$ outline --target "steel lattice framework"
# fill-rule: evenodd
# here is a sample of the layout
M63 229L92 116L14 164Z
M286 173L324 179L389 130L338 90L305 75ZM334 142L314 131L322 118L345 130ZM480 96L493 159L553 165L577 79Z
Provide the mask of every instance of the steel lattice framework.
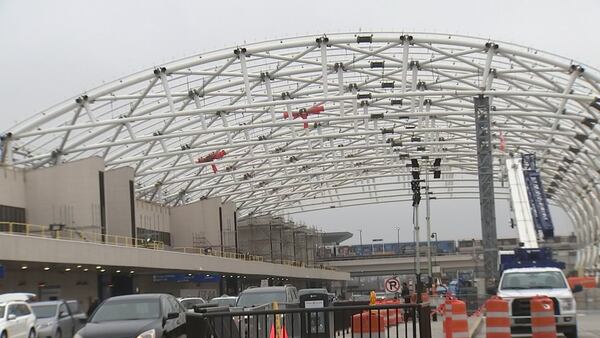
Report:
M553 203L563 208L573 220L582 249L579 267L597 265L599 231L600 131L596 126L600 112L600 72L561 57L519 45L462 36L421 33L348 33L274 40L205 53L158 66L114 81L50 108L4 132L2 163L34 168L95 156L103 157L107 168L134 166L138 197L175 206L210 196L236 202L241 214L291 213L337 207L410 200L411 160L416 158L438 199L478 198L476 137L473 97L481 94L490 97L495 162L507 152L536 154L545 184ZM499 184L503 173L495 165L496 198L508 198L507 190ZM431 179L431 169L442 170L441 179ZM441 158L441 166L433 168L435 158Z

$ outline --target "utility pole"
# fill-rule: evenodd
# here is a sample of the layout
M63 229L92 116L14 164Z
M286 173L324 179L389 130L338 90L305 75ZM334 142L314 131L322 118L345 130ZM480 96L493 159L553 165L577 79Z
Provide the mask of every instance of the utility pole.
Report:
M362 247L363 243L362 238L362 230L360 229L357 231L359 232L359 236L361 251L362 253Z
M421 189L420 184L423 180L420 179L420 171L419 164L417 159L411 159L411 174L413 179L411 182L411 189L413 193L412 200L413 212L414 210L413 216L415 247L415 259L416 291L416 302L421 304L421 294L422 290L421 275L420 252L420 238L419 215L419 206L421 199Z
M400 253L400 227L398 227L400 226L396 227L397 233L397 252L399 256Z
M415 208L414 230L415 232L415 243L416 257L415 255L416 263L416 272L417 276L420 276L421 271L420 258L420 237L419 216L419 212L418 214L419 208L417 204L414 208Z
M427 250L428 272L428 276L432 278L432 267L431 244L431 233L430 210L430 188L428 178L429 167L427 167L426 174L426 218L427 242Z
M432 234L431 232L430 238L434 239L435 237L435 254L433 256L434 258L437 257L438 251L438 241L437 232L433 232Z

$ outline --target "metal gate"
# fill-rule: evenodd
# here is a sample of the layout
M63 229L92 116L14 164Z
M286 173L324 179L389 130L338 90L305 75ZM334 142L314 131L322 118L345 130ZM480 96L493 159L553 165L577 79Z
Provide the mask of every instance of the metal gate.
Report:
M301 308L267 309L263 307L247 309L231 308L197 308L195 312L187 314L187 338L323 338L326 331L331 338L431 338L430 308L429 304L413 304L353 305L347 306L336 304L332 306L320 308ZM328 321L321 323L324 317Z

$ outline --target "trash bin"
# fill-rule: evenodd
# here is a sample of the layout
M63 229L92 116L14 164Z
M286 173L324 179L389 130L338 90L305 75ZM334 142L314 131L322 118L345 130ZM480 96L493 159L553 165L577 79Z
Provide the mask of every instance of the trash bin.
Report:
M309 336L312 338L329 338L334 336L333 319L333 312L329 311L323 311L323 309L329 307L329 295L325 293L313 293L300 296L300 307L307 310L301 314L301 336Z

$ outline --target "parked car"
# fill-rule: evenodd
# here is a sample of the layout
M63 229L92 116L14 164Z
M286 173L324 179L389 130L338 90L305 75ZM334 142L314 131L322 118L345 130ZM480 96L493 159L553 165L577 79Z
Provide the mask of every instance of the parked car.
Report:
M217 306L222 307L231 307L236 306L236 304L238 297L234 296L223 295L219 297L212 298L209 303L213 304L217 304Z
M186 310L173 296L166 294L137 294L133 295L111 297L100 304L83 328L77 332L74 338L134 337L139 338L155 338L162 337L177 338L186 336Z
M0 338L36 338L36 332L35 328L36 318L28 303L21 301L6 301L4 302L0 302Z
M49 301L33 303L32 302L31 307L37 319L36 324L36 329L39 338L55 338L72 337L83 325L83 320L75 317L70 308L65 301L59 300L61 301Z
M76 300L67 300L66 303L74 318L80 323L84 323L87 321L87 317L86 313L82 310L80 303Z
M203 298L199 297L196 297L192 298L178 298L179 303L188 311L192 311L193 313L194 307L195 305L206 304L206 302Z
M298 292L299 297L306 294L327 294L329 303L333 303L336 298L336 297L335 293L331 293L325 288L310 288L308 289L300 289Z
M256 287L247 289L240 293L236 303L236 307L249 307L258 306L275 302L280 303L298 303L299 301L298 291L295 286L289 285L284 286Z
M300 289L298 292L299 296L301 296L307 294L314 294L312 293L321 294L328 294L328 292L326 288L311 288L307 289Z
M37 295L33 293L24 293L18 292L20 293L9 293L1 294L0 297L0 303L5 302L11 301L15 301L32 302L37 300Z

